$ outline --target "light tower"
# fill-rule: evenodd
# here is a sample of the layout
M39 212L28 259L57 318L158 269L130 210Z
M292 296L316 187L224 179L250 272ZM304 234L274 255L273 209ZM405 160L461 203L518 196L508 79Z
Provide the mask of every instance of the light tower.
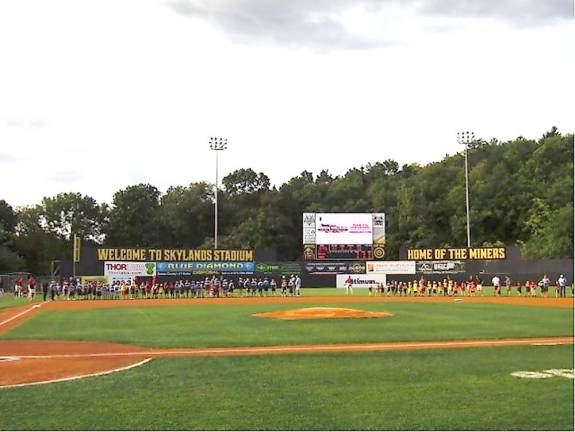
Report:
M463 132L457 132L457 139L458 143L465 146L464 154L465 158L465 170L466 192L466 208L467 230L467 247L470 248L471 246L470 223L470 216L469 191L468 168L468 152L469 146L475 139L474 132L467 131Z
M209 142L210 146L210 149L215 151L216 157L216 168L215 193L214 224L214 249L218 249L218 156L219 152L227 149L227 138L211 137Z

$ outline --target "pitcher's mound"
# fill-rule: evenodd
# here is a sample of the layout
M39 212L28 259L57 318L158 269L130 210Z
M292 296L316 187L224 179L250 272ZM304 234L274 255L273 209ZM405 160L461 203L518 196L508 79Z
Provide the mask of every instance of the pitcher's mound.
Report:
M314 307L310 308L306 308L284 311L266 312L253 314L253 316L260 317L287 320L314 319L339 318L375 318L392 316L392 314L385 312L376 312L366 311L344 308L320 307Z

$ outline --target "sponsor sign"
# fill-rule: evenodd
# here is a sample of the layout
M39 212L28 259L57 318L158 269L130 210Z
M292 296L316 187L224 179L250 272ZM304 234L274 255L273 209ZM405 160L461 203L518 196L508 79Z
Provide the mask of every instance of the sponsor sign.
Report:
M221 273L223 274L240 273L252 274L255 269L255 262L207 262L158 262L156 268L158 275L181 275L204 274L208 274Z
M281 275L301 274L302 269L300 263L256 263L255 267L257 272L265 274L283 274Z
M114 262L106 261L104 264L104 275L110 283L116 280L131 280L138 275L140 277L145 276L154 276L156 273L156 263L152 262L133 262L129 261L123 262Z
M303 243L306 244L308 243L315 244L316 240L316 234L315 227L304 227L303 230Z
M373 244L372 214L363 213L316 213L316 243L329 245L334 244Z
M415 274L416 270L416 263L413 261L370 261L366 263L366 274Z
M465 261L418 261L413 263L415 263L416 273L433 274L444 274L465 273Z
M303 213L303 244L316 244L316 234L315 213Z
M308 261L317 259L316 258L316 245L314 244L304 244L304 260Z
M308 274L339 274L343 273L360 274L364 274L366 269L365 262L309 262L304 264L304 268Z
M175 261L179 262L184 261L195 261L246 262L254 261L254 254L253 250L202 249L151 249L129 248L97 248L97 256L99 261Z
M380 246L375 246L373 249L373 258L376 259L383 259L385 256L385 251L384 247Z
M373 244L379 246L385 246L385 213L374 213L372 215L373 237Z
M374 286L378 283L386 284L386 278L385 274L345 274L341 275L336 275L336 288L343 288L347 287L351 283L351 288L369 288Z
M482 248L439 248L417 249L407 249L407 259L410 260L420 261L437 260L506 260L506 247L484 247Z
M81 280L82 285L83 284L91 282L99 282L107 284L108 282L108 277L106 276L81 276L80 280Z

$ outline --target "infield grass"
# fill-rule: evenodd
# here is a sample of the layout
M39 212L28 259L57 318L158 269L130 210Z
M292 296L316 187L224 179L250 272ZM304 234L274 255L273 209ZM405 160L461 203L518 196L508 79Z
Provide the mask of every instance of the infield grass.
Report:
M287 355L240 357L187 358L158 359L138 368L116 374L70 382L10 389L0 389L0 429L25 430L125 430L368 430L573 430L573 380L559 377L535 380L511 377L510 372L525 370L536 371L553 368L573 368L573 346L539 346L398 352Z
M398 303L310 304L247 304L243 305L203 304L180 306L135 307L87 310L56 310L40 312L2 336L11 339L59 339L127 343L151 347L221 347L301 344L377 342L557 336L573 336L573 309L566 309L511 305L475 303L406 303ZM253 317L252 313L291 309L311 306L348 307L372 311L386 311L392 313L392 317L373 319L332 319L285 321Z
M0 296L0 310L7 308L20 306L27 304L34 304L26 298L20 297L16 297L9 293L4 295ZM38 300L38 297L35 299Z

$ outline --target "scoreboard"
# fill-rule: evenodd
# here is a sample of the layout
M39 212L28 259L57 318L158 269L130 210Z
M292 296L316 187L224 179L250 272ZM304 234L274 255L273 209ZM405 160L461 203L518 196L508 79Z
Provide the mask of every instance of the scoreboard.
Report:
M316 260L373 260L383 259L385 255L385 214L381 213L303 213L303 235L304 259L309 261Z

